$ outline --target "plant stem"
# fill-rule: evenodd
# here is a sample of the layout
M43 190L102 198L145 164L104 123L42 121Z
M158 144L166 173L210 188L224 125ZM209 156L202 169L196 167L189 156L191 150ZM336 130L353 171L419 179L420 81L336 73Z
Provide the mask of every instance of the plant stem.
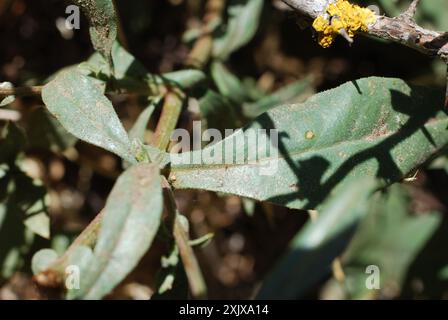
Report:
M197 260L189 241L188 231L186 231L179 218L180 215L177 209L174 196L171 187L164 176L162 179L162 185L165 196L166 208L168 212L168 219L167 223L170 228L172 224L173 235L181 257L193 297L198 298L205 298L207 294L207 290L203 276Z
M1 89L0 87L0 96L8 96L12 95L19 96L30 96L41 95L42 90L43 86L26 86L22 87L10 88Z
M196 257L190 244L188 235L182 227L178 219L176 218L173 232L185 270L188 280L192 294L196 298L205 298L207 291L204 279Z
M172 89L166 93L161 115L156 128L154 135L152 136L151 143L154 146L164 151L168 148L173 130L175 129L181 113L184 102L185 96L181 91Z
M225 7L225 0L208 0L206 7L203 26L202 34L196 41L187 59L185 65L196 68L201 69L207 64L211 57L213 48L213 38L211 29L214 23L221 18L223 12Z

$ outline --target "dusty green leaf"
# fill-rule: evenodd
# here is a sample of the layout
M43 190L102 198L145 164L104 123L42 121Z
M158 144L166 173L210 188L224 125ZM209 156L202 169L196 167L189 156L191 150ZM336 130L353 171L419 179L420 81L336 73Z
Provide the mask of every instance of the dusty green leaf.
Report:
M25 218L24 222L25 226L36 234L46 239L50 239L50 219L47 213L45 212L39 212L35 214L32 214L26 218Z
M303 298L309 289L330 274L332 261L342 253L355 231L359 222L368 212L372 203L377 200L371 195L378 186L373 178L364 177L350 182L338 188L323 205L316 221L308 221L302 230L293 239L287 252L264 282L258 296L261 299L294 299Z
M238 116L237 109L234 104L227 98L215 91L210 89L200 98L199 102L201 117L205 121L204 125L208 128L212 128L220 130L223 134L226 129L230 129L239 127L240 122Z
M24 222L30 217L38 215L46 215L46 208L45 199L46 191L40 182L33 180L20 171L13 163L8 166L4 166L2 174L0 178L0 279L9 278L16 271L22 267L26 257L30 250L35 238L35 233L39 233L44 236L47 231L48 224L39 224L41 228L37 228L35 224L28 225L29 229Z
M127 161L132 163L136 162L131 150L131 143L128 136L116 114L111 103L103 94L90 78L75 71L69 71L59 75L52 81L43 87L42 97L44 102L48 109L59 121L66 130L80 139L110 151L118 155Z
M78 139L61 126L60 122L55 119L45 108L38 108L31 112L27 122L26 134L28 141L29 148L34 148L46 150L50 150L56 153L60 153L75 145Z
M126 49L122 47L118 41L114 41L112 47L111 55L114 66L114 72L113 77L116 79L123 79L127 77L130 77L138 79L144 79L148 73L144 65L138 60L130 53ZM85 67L97 74L107 75L108 67L108 63L102 55L98 53L94 53L87 61Z
M399 294L409 269L410 265L440 225L442 218L442 214L432 213L412 212L412 197L406 187L401 185L392 185L373 205L373 209L364 220L343 256L342 262L346 279L346 288L350 297L357 299L373 298L372 291L366 288L365 284L367 275L366 266L375 265L380 269L380 289L386 293L388 289L393 294ZM397 296L389 296L390 299ZM376 295L380 294L377 289Z
M10 96L7 96L1 99L0 102L0 107L3 107L15 101L15 96L13 95ZM13 87L12 83L8 82L1 82L0 85L0 89L13 89Z
M437 158L429 165L429 169L439 170L443 170L444 171L448 174L448 157L445 151L445 154L440 156Z
M223 63L219 62L213 62L211 66L211 74L213 79L221 94L236 104L240 104L249 100L249 98L244 87L238 78L227 69Z
M284 104L298 101L290 101L305 93L308 91L312 91L312 78L305 78L288 85L269 95L260 99L254 103L244 104L243 109L244 115L249 118L254 118L269 110L274 107Z
M81 283L79 278L88 275L89 269L92 263L96 263L93 252L91 248L86 246L79 246L74 248L68 258L67 266L72 269L71 272L78 272L78 274L65 274L69 276L72 275L72 279L66 278L66 282L75 281L67 288L66 299L72 300L78 298L78 292L80 289Z
M149 161L158 165L160 169L162 169L169 165L170 161L170 158L168 153L163 152L159 149L150 145L144 145L144 148L149 158Z
M408 85L400 79L374 78L358 80L316 95L303 104L289 105L274 108L258 117L250 125L208 148L183 154L172 162L173 187L202 189L233 194L263 201L269 201L292 208L316 208L337 185L359 176L375 176L387 182L398 181L448 144L448 118L442 110L444 97L442 91ZM278 130L278 141L276 141L276 132L271 129ZM251 137L257 137L257 144Z
M146 128L151 117L155 109L156 104L157 105L158 101L151 101L149 105L143 110L137 119L133 126L129 132L129 137L131 140L138 139L143 142L144 142Z
M158 85L166 83L174 84L186 89L191 88L205 81L207 76L201 71L192 69L176 71L159 75L154 75L149 73L143 64L117 42L115 41L112 48L112 59L114 66L114 73L112 79L107 75L108 66L107 61L98 53L93 54L86 63L81 66L85 69L89 70L97 77L103 80L112 80L122 87L141 89L156 84Z
M32 271L34 275L39 274L39 273L44 271L58 258L58 254L54 250L50 249L44 249L40 250L34 254L32 259L31 264Z
M202 71L193 69L188 69L186 70L181 70L163 74L161 77L163 82L164 80L170 83L174 83L184 89L188 89L196 86L201 83L203 83L206 79L206 75Z
M129 168L117 181L107 201L104 211L104 216L94 253L90 260L88 268L81 280L81 288L75 292L75 298L92 299L99 299L106 295L131 272L149 248L159 228L163 204L161 182L158 167L151 164L141 164Z
M74 234L70 235L64 234L56 234L52 236L51 243L51 248L59 254L57 255L61 255L69 248L70 244L74 239L72 239L76 236Z
M221 28L218 28L215 33L215 38L213 52L215 57L225 60L235 51L247 44L254 36L258 28L264 3L264 0L230 0L228 6L227 13L228 17L227 24Z
M26 145L26 139L24 134L22 130L15 124L11 122L8 122L1 131L0 140L0 163L10 162L14 162L19 154L19 153L23 151Z
M448 266L443 267L441 270L440 270L438 275L441 279L446 280L448 279Z
M103 55L109 63L111 70L113 67L111 50L114 42L117 37L118 29L117 24L117 20L113 0L72 0L76 5L80 6L88 18L90 27L90 36L94 49Z
M241 198L242 204L243 207L245 212L248 216L253 217L255 212L257 202L252 199L246 198Z

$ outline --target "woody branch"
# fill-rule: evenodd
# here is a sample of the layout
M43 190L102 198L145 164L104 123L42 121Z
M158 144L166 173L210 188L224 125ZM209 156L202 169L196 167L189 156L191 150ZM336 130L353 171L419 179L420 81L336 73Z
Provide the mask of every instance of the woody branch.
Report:
M448 63L448 32L439 32L426 29L418 25L414 20L414 16L419 0L414 0L408 10L399 16L394 18L378 15L376 17L376 22L369 26L368 31L363 33L368 35L402 44L419 51L430 56L438 56ZM281 0L300 14L313 19L325 13L327 8L335 0Z

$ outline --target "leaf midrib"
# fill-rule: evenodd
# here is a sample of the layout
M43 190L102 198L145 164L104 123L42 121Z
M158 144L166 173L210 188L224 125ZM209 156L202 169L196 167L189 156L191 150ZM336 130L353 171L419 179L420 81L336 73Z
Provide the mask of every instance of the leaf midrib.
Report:
M250 166L257 167L268 161L276 160L280 161L285 160L285 156L281 155L277 157L267 157L256 161L256 163L235 163L213 164L205 164L187 165L173 166L173 171L179 172L180 171L189 171L197 169L204 170L219 170L224 168L235 167ZM292 158L295 158L296 156L305 155L308 153L314 153L318 152L322 150L335 148L340 146L347 145L364 141L366 143L371 143L373 144L396 134L399 129L389 133L376 136L374 140L366 141L365 140L371 133L357 138L354 140L350 140L338 141L330 145L326 145L315 148L311 147L297 151L292 151L287 154ZM448 118L443 119L439 119L428 122L427 125L432 126L436 126L444 122L448 122ZM200 150L187 152L189 153L198 152L202 150ZM208 148L205 148L201 151L205 151ZM209 147L213 149L213 146ZM227 137L231 138L232 136Z

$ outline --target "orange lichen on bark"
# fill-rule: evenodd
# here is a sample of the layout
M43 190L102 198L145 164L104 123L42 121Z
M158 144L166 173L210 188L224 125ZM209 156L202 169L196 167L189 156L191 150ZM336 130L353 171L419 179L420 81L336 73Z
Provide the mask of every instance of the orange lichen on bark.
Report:
M369 25L370 25L376 22L376 16L374 12L367 8L363 8L357 5L352 4L345 0L338 0L334 3L332 3L327 7L325 15L318 16L313 23L313 28L319 33L319 44L325 48L331 46L338 34L345 30L346 34L352 39L357 31L368 31Z

